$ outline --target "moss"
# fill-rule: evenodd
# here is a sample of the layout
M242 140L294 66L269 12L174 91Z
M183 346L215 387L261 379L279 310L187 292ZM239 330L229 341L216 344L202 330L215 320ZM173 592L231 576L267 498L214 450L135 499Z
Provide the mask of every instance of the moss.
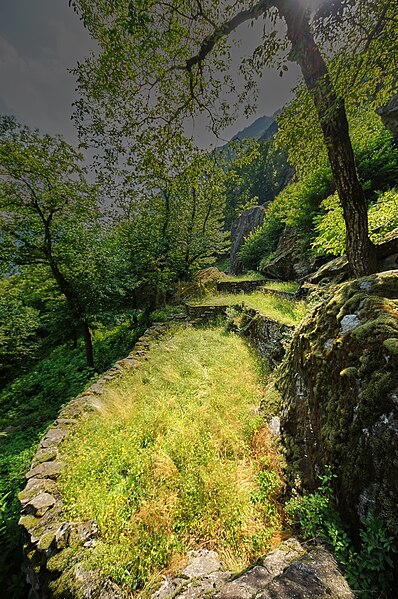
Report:
M78 561L77 555L78 555L75 549L68 547L61 551L50 558L47 563L47 569L51 572L58 572L65 571L73 565Z
M19 524L29 531L34 529L39 526L40 522L40 518L38 518L32 515L25 515L20 517Z
M355 367L348 367L340 371L340 376L343 377L352 378L356 378L358 374L358 369Z
M398 489L393 480L398 480L398 465L394 461L394 454L398 459L397 434L388 429L390 425L386 418L398 420L397 409L391 394L398 384L398 318L396 302L391 298L398 297L398 276L394 273L385 273L336 287L333 296L317 306L296 332L284 363L278 371L277 385L283 397L282 437L286 447L289 480L291 484L299 471L308 488L315 488L317 474L325 464L334 465L338 475L337 486L342 507L353 522L358 517L355 511L364 490L377 481L379 492L377 503L381 515L388 511L387 523L392 533L397 517L392 511L392 506L398 502ZM340 318L349 313L356 313L361 321L360 325L345 335L340 335ZM361 285L363 281L371 281L372 287ZM324 344L334 339L332 346Z
M37 453L34 458L34 464L37 465L41 463L54 460L57 456L57 449L55 448L50 448L42 450L41 449L40 453Z
M40 538L38 546L40 550L45 551L49 549L51 545L55 538L55 530L51 531L43 534Z
M388 338L383 341L383 345L387 350L390 354L398 355L398 339L396 338Z

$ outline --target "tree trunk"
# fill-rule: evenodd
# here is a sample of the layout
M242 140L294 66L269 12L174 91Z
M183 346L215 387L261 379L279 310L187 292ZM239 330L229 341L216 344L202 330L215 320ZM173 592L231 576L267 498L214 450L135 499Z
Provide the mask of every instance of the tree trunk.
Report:
M88 325L85 321L81 321L81 326L85 345L86 359L87 365L92 368L94 368L94 362L93 349L91 333Z
M325 62L317 46L309 26L308 13L297 0L278 0L274 3L286 23L288 37L292 45L291 59L299 64L307 87L311 92L320 122L337 191L343 208L346 230L347 257L355 275L359 277L377 271L377 263L375 247L369 238L367 208L363 189L357 174L354 155L349 134L349 128L343 100L337 97L330 79Z

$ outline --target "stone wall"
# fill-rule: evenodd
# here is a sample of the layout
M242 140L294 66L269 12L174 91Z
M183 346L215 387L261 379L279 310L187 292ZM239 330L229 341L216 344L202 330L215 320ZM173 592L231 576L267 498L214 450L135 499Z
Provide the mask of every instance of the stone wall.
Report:
M168 324L154 324L140 337L133 350L127 357L119 361L81 395L67 404L61 411L58 418L44 436L33 459L30 470L26 475L27 483L25 488L19 495L21 506L21 517L19 522L23 529L24 549L24 558L23 569L31 589L28 599L37 599L75 597L101 597L101 599L121 599L125 596L120 589L112 582L103 578L98 572L84 570L81 563L86 555L96 544L97 525L94 521L79 523L67 521L63 515L62 500L57 483L63 464L61 443L78 424L80 419L90 414L93 410L93 406L108 382L114 380L130 369L139 367L141 361L145 358L150 347L168 328Z
M243 306L237 306L233 308L236 312L235 317L231 316L232 320L230 324L231 328L248 339L262 357L268 360L269 364L272 368L276 367L281 361L285 353L287 347L293 335L295 328L294 326L284 324L269 318L253 309L247 308Z
M264 286L266 280L247 280L245 281L218 281L216 285L216 291L223 293L249 293L254 291Z

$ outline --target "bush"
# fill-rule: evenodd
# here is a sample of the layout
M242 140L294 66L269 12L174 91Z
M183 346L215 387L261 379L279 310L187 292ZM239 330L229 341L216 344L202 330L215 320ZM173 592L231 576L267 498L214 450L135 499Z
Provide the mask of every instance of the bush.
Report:
M319 216L314 219L317 236L311 246L320 254L324 253L336 256L343 255L346 249L345 240L345 224L343 216L343 211L336 193L322 202L322 206L325 211L323 215ZM392 189L379 196L375 203L370 206L368 212L370 239L377 244L381 243L384 239L386 235L398 226L398 190Z
M274 252L278 244L279 238L283 230L283 223L277 218L271 216L265 220L264 224L254 232L249 234L244 243L239 253L240 260L245 268L255 270L259 267L261 260L270 255Z

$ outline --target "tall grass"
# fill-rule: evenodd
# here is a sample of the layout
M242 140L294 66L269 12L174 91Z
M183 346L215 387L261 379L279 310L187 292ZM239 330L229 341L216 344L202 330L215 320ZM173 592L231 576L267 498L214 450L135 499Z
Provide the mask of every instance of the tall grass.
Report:
M253 356L242 340L219 329L195 330L186 327L152 349L148 360L136 371L108 389L98 406L98 413L83 422L73 437L65 443L62 450L67 456L67 466L61 479L62 493L67 517L80 520L95 519L99 525L100 541L93 551L88 566L97 568L130 591L153 585L165 571L178 567L187 550L200 547L212 548L219 551L225 566L237 570L247 565L250 560L274 546L281 537L281 518L277 498L282 486L281 468L270 434L253 408L259 405L262 394Z
M244 303L247 307L252 308L269 317L282 323L292 325L298 324L304 317L307 311L307 305L302 301L297 301L279 297L275 294L268 294L257 291L252 293L227 294L219 293L205 295L201 300L196 300L189 303L196 305L235 305Z

